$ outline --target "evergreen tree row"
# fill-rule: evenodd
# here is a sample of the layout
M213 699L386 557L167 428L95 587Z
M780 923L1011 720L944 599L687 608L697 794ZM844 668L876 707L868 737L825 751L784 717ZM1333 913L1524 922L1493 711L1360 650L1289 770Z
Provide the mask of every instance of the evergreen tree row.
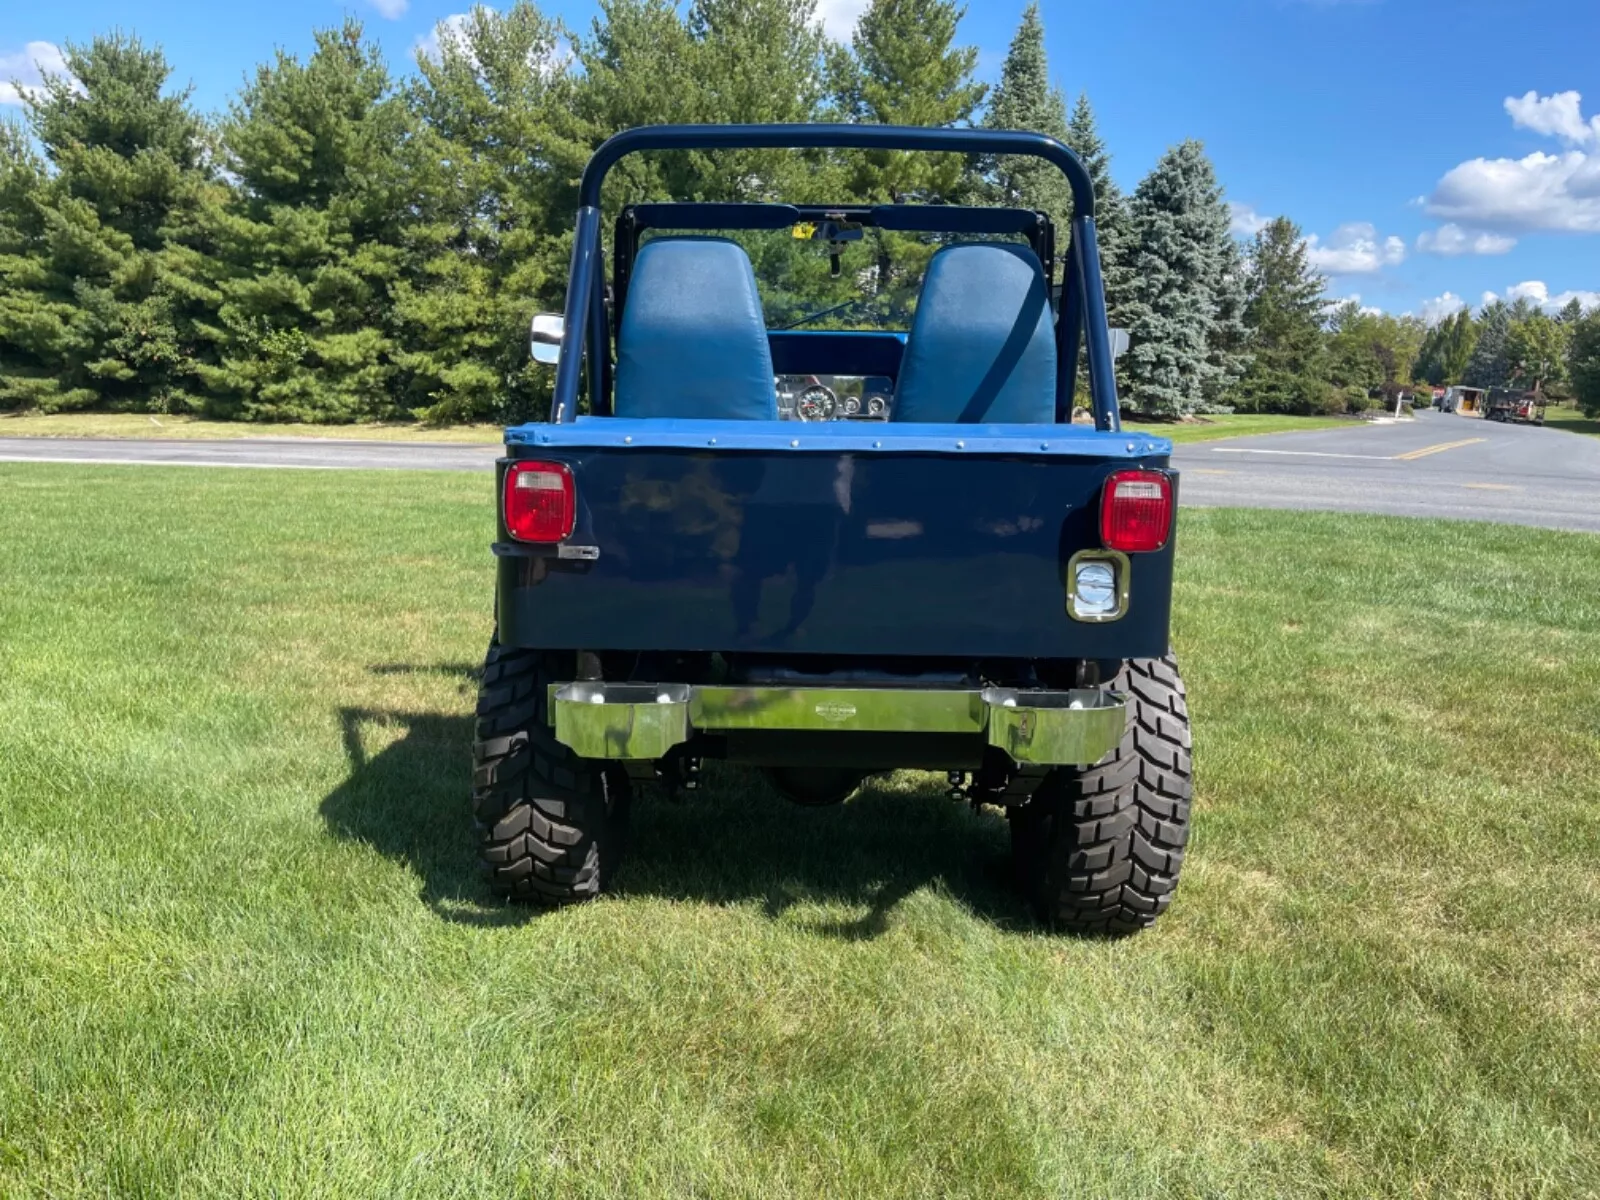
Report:
M1328 314L1297 229L1280 220L1241 250L1213 167L1196 141L1174 146L1129 196L1118 190L1087 96L1072 104L1051 79L1037 4L1026 10L992 94L974 78L977 50L958 44L956 0L871 0L846 47L823 38L809 0L608 0L586 35L573 34L526 0L500 12L481 6L444 28L413 74L397 78L354 22L318 33L308 56L279 53L254 71L222 115L199 114L160 50L118 33L67 50L69 71L27 100L26 128L0 121L0 408L146 410L259 420L510 420L543 413L550 380L527 362L527 318L562 301L577 180L592 149L617 129L664 122L850 121L1033 129L1062 138L1079 153L1093 176L1111 322L1130 331L1131 351L1117 364L1124 406L1158 416L1229 407L1310 411L1407 376L1419 347L1392 347L1361 310ZM1035 207L1066 223L1073 200L1060 173L1036 160L900 154L799 155L765 151L630 157L614 174L606 204L649 198L886 202L917 197ZM930 247L905 235L875 235L874 304L908 309ZM813 312L830 293L827 270L797 258L757 263L780 311ZM1421 346L1423 361L1479 356L1494 342L1487 314L1472 348Z

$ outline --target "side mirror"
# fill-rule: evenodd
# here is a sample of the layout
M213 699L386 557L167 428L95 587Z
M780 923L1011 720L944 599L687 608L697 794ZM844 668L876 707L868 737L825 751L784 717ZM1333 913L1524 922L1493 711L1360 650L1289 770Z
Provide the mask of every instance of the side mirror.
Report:
M1129 331L1112 327L1109 331L1110 348L1113 362L1127 352L1130 344Z
M554 365L559 361L564 333L564 315L543 313L535 316L531 322L530 339L531 356L535 362L546 365Z

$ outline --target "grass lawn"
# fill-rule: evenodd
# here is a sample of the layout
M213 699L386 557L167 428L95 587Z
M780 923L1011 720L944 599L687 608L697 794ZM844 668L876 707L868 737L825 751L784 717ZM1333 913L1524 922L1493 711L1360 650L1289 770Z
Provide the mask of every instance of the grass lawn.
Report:
M1153 933L1116 944L1043 935L984 866L1006 843L1002 821L944 801L942 779L899 776L838 809L800 810L726 771L688 804L642 803L619 893L581 909L542 915L490 905L475 871L466 799L473 679L490 626L490 479L456 474L244 472L0 466L0 797L0 1195L731 1197L1581 1196L1600 1191L1600 546L1589 535L1340 515L1185 511L1174 636L1191 686L1199 774L1195 837L1175 908Z
M409 423L349 425L273 424L198 420L192 417L102 413L70 413L66 414L0 415L0 437L64 437L216 439L289 437L497 444L502 441L503 427L494 425L432 427ZM1175 442L1207 441L1243 435L1305 431L1349 425L1348 419L1265 414L1219 415L1185 423L1129 422L1124 428L1171 438Z
M218 439L297 437L337 439L499 444L503 439L502 425L427 426L412 422L334 425L219 421L182 416L129 413L77 413L29 414L0 414L0 437L71 437L205 440Z
M1586 418L1581 410L1572 407L1552 405L1546 409L1546 426L1572 432L1600 436L1600 420Z
M1311 431L1322 429L1349 427L1352 423L1349 418L1300 416L1279 414L1232 414L1207 417L1187 422L1125 422L1124 429L1166 437L1176 443L1209 441L1248 435Z

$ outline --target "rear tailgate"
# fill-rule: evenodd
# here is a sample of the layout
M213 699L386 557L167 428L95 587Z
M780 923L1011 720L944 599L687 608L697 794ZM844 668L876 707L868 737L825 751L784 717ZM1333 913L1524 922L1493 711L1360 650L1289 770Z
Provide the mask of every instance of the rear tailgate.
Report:
M1130 467L1167 468L1170 444L1161 439L1058 426L955 426L674 421L591 418L564 425L531 425L507 431L508 458L566 463L576 479L577 525L560 552L513 545L501 529L498 604L503 642L552 649L712 651L916 657L1105 658L1151 657L1167 652L1174 547L1131 556L1128 612L1117 621L1089 625L1068 616L1065 567L1075 551L1099 547L1098 510L1101 485L1110 471Z

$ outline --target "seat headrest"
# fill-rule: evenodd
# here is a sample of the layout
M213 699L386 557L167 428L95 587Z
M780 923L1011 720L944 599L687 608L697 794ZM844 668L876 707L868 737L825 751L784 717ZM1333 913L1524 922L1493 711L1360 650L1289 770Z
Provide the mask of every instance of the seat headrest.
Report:
M892 413L892 420L935 423L1054 423L1057 353L1047 286L1039 260L1025 247L1000 243L974 243L943 248L930 260L900 371Z
M649 240L635 258L620 325L613 411L620 417L776 420L778 415L773 367L765 322L751 261L742 247L724 238L672 237Z

